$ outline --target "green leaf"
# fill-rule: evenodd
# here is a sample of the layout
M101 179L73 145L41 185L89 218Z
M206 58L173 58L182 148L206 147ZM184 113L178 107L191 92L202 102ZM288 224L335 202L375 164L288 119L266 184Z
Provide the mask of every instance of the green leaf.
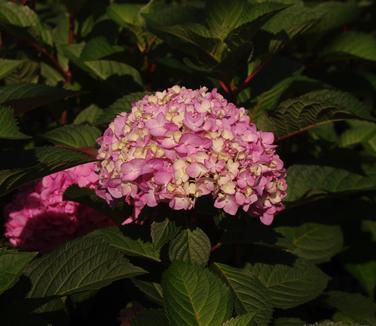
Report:
M376 325L376 304L369 299L359 294L353 293L349 293L338 291L332 291L328 293L327 303L334 308L338 309L344 316L348 317L352 321L362 323L368 325Z
M206 9L207 17L207 24L210 31L213 36L219 39L224 40L227 35L234 29L237 27L242 19L242 15L244 15L246 11L245 9L248 2L240 0L235 0L230 2L225 0L220 0L212 2L209 1Z
M19 5L11 2L0 2L0 27L7 29L13 33L25 38L25 30L32 38L37 38L41 40L48 45L52 45L53 41L52 40L51 31L47 25L42 25L39 19L37 14L28 6L23 5Z
M35 260L30 264L25 273L31 282L31 288L28 294L28 298L41 298L70 295L76 293L87 291L97 290L108 285L117 280L125 278L129 278L146 273L142 268L133 265L126 259L120 251L108 245L105 240L95 236L91 235L74 240L65 244L54 251Z
M46 85L51 86L56 86L60 83L63 83L65 79L64 78L61 73L54 68L49 65L42 62L40 65L40 73L42 77L46 79Z
M342 147L350 147L356 145L362 144L363 146L371 151L376 152L376 124L371 122L363 121L357 121L349 121L350 128L341 134L339 144Z
M322 83L314 79L300 75L301 71L299 70L295 72L294 71L293 75L280 81L272 87L259 95L256 100L256 104L254 108L252 108L252 116L257 122L257 118L265 111L270 111L275 109L278 105L283 95L290 89L294 87L298 87L301 85L308 84L310 89L318 86L322 87Z
M169 257L171 261L176 261L189 262L193 264L202 265L206 265L209 259L211 247L210 241L206 234L199 228L192 230L186 229L182 230L169 244Z
M21 132L20 132L17 121L14 117L13 114L13 110L9 108L5 107L0 107L0 139L6 139L17 140L30 139L31 137Z
M262 30L265 30L268 36L263 35L264 40L267 36L270 40L268 51L272 53L279 50L289 41L306 32L318 22L322 15L322 13L316 11L312 8L306 7L300 4L298 4L285 9L278 13L265 23Z
M73 122L73 124L79 125L82 124L86 123L94 125L98 119L103 113L103 110L97 106L93 104L92 104L80 112L75 118Z
M222 326L249 326L253 325L253 321L255 316L255 313L246 313L248 314L243 314L233 318L229 320L222 324Z
M16 112L23 112L31 110L35 108L49 104L68 97L73 96L74 92L60 88L56 88L43 85L29 84L15 84L0 87L0 104L5 104L9 105L14 108Z
M133 104L144 97L147 94L143 92L139 92L135 93L132 93L124 96L114 102L111 106L104 110L103 114L97 119L96 123L99 124L106 124L112 121L119 113L124 112L128 112L130 111Z
M100 79L105 80L112 76L123 76L127 75L133 78L136 83L142 86L143 82L139 73L136 69L129 65L125 63L120 62L111 60L94 60L90 61L85 61L85 65L89 70L94 75Z
M282 309L289 309L310 301L319 296L326 287L328 282L328 278L318 267L303 260L297 260L292 267L285 265L270 265L262 264L248 265L246 269L256 276L268 290L272 306Z
M151 235L153 244L156 249L160 249L171 240L175 237L180 230L180 227L176 226L176 224L168 219L167 218L160 222L153 222L151 226Z
M101 135L101 131L95 127L87 125L65 125L67 126L60 127L47 132L48 133L43 134L43 138L53 143L67 146L75 148L88 147L95 147L97 138Z
M160 326L164 326L168 325L168 320L164 313L164 311L159 309L147 309L136 315L131 321L130 325L133 326L144 326L149 325Z
M106 12L107 16L113 20L120 25L127 25L140 26L144 24L143 19L140 13L140 11L143 6L139 4L123 3L121 4L112 4L108 7Z
M1 154L8 158L7 160L3 160L1 169L0 170L0 197L24 184L38 179L46 175L77 165L89 162L93 160L93 158L81 152L64 148L50 147L39 147L32 150L19 151L5 151Z
M360 32L347 32L341 34L330 44L323 50L322 55L324 57L349 58L353 58L371 61L376 61L376 39L373 35Z
M178 326L183 325L220 325L231 316L233 307L230 292L228 289L216 276L206 269L185 263L177 262L173 262L163 276L162 285L164 294L165 310L167 314L170 324Z
M376 189L376 183L373 176L367 176L352 172L348 170L328 166L310 165L293 165L288 169L287 182L289 186L287 198L285 200L287 204L294 205L301 204L305 202L317 200L330 195L344 195L359 192L374 190Z
M260 115L256 117L256 123L260 129L274 132L281 140L308 130L317 126L334 121L349 119L356 118L354 119L375 120L369 113L367 108L357 99L348 93L336 90L320 90L308 93L293 99L289 99L281 103L278 108L271 110L264 110Z
M117 226L112 228L108 228L101 230L96 231L96 234L104 238L107 243L111 246L123 252L127 255L140 257L155 261L160 262L159 251L155 249L152 243L148 242L144 242L140 239L133 239L123 234L121 230Z
M156 303L160 305L163 305L163 291L161 286L159 283L142 281L141 280L133 279L132 281L137 288L141 291L151 300Z
M80 55L80 60L84 61L88 61L97 60L107 57L119 52L123 52L123 48L118 46L114 46L109 43L106 38L102 37L97 37L89 40L83 49Z
M328 261L342 250L343 244L343 235L340 227L313 223L306 223L297 227L278 227L274 230L284 237L278 239L277 244L285 248L289 251L300 257L313 262L314 263L320 263Z
M142 79L138 70L126 63L125 63L111 59L102 58L100 57L106 57L112 54L120 51L120 48L111 46L105 41L103 39L95 40L92 45L90 43L86 44L85 43L73 44L64 46L62 50L67 57L76 65L81 69L87 72L92 77L103 81L112 76L130 76L138 85L143 86ZM92 47L98 47L95 51L90 49ZM99 56L101 59L91 59ZM106 45L99 44L105 42ZM90 51L94 51L93 55ZM85 59L90 57L90 60ZM89 46L89 50L86 49ZM101 48L103 45L104 49Z
M26 266L30 263L37 253L33 252L24 252L13 250L0 249L0 295L5 291L13 286L16 282Z
M155 33L172 47L177 48L198 59L209 65L214 65L219 62L223 48L223 42L219 39L212 37L206 26L195 23L188 23L183 25L163 26L159 26L153 29Z
M311 33L319 33L323 35L327 32L331 30L340 28L349 23L357 19L361 11L356 2L348 2L330 1L320 3L314 8L315 12L321 13L322 17L318 23L314 25L315 26L308 31Z
M153 2L144 6L140 4L120 3L122 4L113 4L108 7L106 12L107 16L118 24L122 27L124 27L133 34L134 38L136 39L137 45L140 51L143 52L155 41L155 36L150 33L146 30L145 21L141 13L146 13L148 7L153 6Z
M124 203L118 203L115 205L109 206L107 202L102 198L98 197L93 189L85 188L80 188L77 184L73 184L64 191L63 198L65 200L74 201L80 203L97 211L109 217L117 224L121 224L124 220L124 216L129 216L132 212L132 207L127 205Z
M4 59L0 59L0 80L4 78L11 73L20 66L23 62L23 60L18 60Z
M20 27L36 27L39 23L38 17L34 11L33 11L27 6L18 5L10 2L0 2L0 22L4 24L12 25Z
M232 291L235 301L235 309L238 314L247 313L255 313L255 324L266 325L270 322L273 310L269 300L271 300L267 289L251 272L226 265L217 263L213 263L213 267L225 281Z
M371 233L372 241L376 241L376 221L368 220L363 220L362 223L362 231Z
M369 262L354 264L346 264L346 268L359 282L366 291L371 298L374 298L374 294L376 287L376 261L369 261Z

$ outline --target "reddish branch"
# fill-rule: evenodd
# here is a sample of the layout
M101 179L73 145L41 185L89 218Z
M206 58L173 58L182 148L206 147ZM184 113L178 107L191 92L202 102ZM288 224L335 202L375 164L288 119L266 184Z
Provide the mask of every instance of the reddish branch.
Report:
M74 43L75 37L75 17L73 13L70 13L69 16L69 25L68 40L68 44L70 44Z
M65 70L59 63L57 58L54 54L49 52L48 50L38 43L34 41L30 41L26 38L25 38L35 50L44 55L55 67L64 78L66 83L70 83L71 81L71 73L69 70Z
M219 241L218 243L214 245L211 249L211 252L213 252L219 249L222 245L221 241L220 243Z
M229 87L221 80L218 80L218 82L222 88L226 93L229 93L230 91Z

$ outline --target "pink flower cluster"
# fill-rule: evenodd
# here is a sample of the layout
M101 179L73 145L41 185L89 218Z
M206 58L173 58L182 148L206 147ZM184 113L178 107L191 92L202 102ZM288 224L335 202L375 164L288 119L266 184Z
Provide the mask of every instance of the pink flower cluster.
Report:
M76 184L80 187L86 187L94 189L98 181L98 175L95 173L96 163L88 163L79 166L49 175L34 183L26 186L17 193L11 203L7 205L5 212L8 217L5 226L5 235L13 246L29 250L48 251L52 249L66 241L87 233L95 229L113 225L112 221L107 217L90 208L76 202L62 200L64 192L71 185Z
M275 152L273 133L258 131L250 121L244 108L239 108L225 99L214 89L209 93L205 87L195 90L175 86L165 91L146 96L133 105L131 112L118 115L98 141L101 146L97 157L100 161L100 173L97 194L110 202L123 197L128 204L134 205L135 209L133 219L137 218L143 206L155 207L161 202L168 202L170 207L177 210L194 208L196 198L211 194L215 199L215 207L224 209L228 214L235 215L240 207L246 212L261 219L264 224L270 224L276 213L283 209L282 199L286 196L286 174L283 163Z

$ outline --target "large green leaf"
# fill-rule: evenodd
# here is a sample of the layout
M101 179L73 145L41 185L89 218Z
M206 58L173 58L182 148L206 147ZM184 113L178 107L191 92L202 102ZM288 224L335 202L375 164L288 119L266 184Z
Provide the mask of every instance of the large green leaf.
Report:
M287 138L323 124L335 121L356 118L354 119L374 120L366 106L350 94L342 91L325 89L325 90L314 91L295 98L284 101L276 109L268 110L264 110L261 114L257 116L256 123L260 129L271 131L275 133L281 139Z
M339 291L332 291L328 293L327 303L334 308L338 309L349 321L358 322L365 325L376 325L376 304L369 299L359 294L355 293L350 293Z
M173 222L166 218L161 222L153 222L151 226L151 235L153 244L156 249L160 249L171 240L173 239L180 230L180 227L179 227Z
M159 255L159 251L154 248L153 244L149 242L145 242L140 239L133 239L123 234L119 228L115 227L96 231L97 234L105 239L105 240L109 245L118 249L123 252L127 255L132 256L136 256L148 259L159 262L160 260Z
M78 114L75 118L73 122L74 124L78 125L86 123L93 125L94 125L99 117L103 114L103 110L94 104L87 107Z
M13 140L25 139L29 139L30 137L21 132L19 129L17 121L14 117L13 114L13 110L9 108L5 107L0 107L0 139L9 139Z
M375 241L376 243L376 221L370 220L363 220L362 223L362 231L367 232L369 232L371 236L372 241Z
M148 32L145 27L145 20L141 13L146 13L147 9L151 6L152 8L153 3L148 4L144 6L140 4L126 3L122 3L120 4L113 4L108 7L106 12L107 16L118 24L122 27L124 27L131 32L136 40L138 48L143 52L155 41L155 36Z
M268 290L251 272L226 265L217 263L213 263L213 267L231 288L235 301L235 308L238 314L247 313L255 313L255 320L257 324L266 325L270 322L273 310L273 309L270 303L271 298L270 298Z
M20 66L23 62L23 60L18 60L4 59L0 59L0 80L4 78L9 74L11 73Z
M85 61L84 65L88 68L91 73L101 80L105 80L112 76L125 76L127 75L133 78L136 83L142 86L142 80L140 75L138 71L133 67L125 63L120 62L112 60L93 60L89 61Z
M75 148L86 147L95 147L96 143L96 139L101 135L101 131L95 127L87 125L67 125L62 127L54 129L43 134L43 138L53 143L67 146Z
M105 57L122 50L118 47L110 46L107 42L102 39L97 40L93 44L89 43L87 44L83 43L67 45L62 48L64 53L76 66L85 71L92 77L103 81L113 76L128 76L132 78L134 82L142 86L143 84L141 76L137 69L126 63ZM91 48L99 47L94 52ZM101 43L105 42L106 45L102 45L103 49L101 47Z
M37 253L33 252L24 252L13 250L0 249L0 294L12 287L22 273L24 269L31 260L35 257Z
M359 15L361 11L357 3L355 2L326 1L318 4L314 9L317 12L322 14L320 21L312 27L309 31L311 33L316 33L314 34L322 33L323 36L325 32L333 29L340 28L349 23L355 20Z
M202 265L206 265L209 259L211 247L210 241L208 237L199 227L193 230L187 229L182 230L169 244L169 257L171 261L176 261L189 262L195 264Z
M163 305L163 291L161 286L159 283L142 281L141 280L133 279L132 281L137 288L141 291L151 300L156 303L160 305Z
M85 45L80 55L80 59L84 61L98 60L112 55L119 52L123 52L123 48L118 46L114 46L109 43L106 38L102 37L97 37L89 40Z
M117 23L120 25L128 25L141 26L143 23L143 19L140 13L140 11L143 6L139 4L124 3L120 4L111 4L107 9L107 15Z
M2 161L0 167L0 196L5 194L28 182L36 180L46 175L77 165L89 162L94 158L82 152L81 152L64 148L50 147L39 147L32 150L18 151L7 151L2 153L7 159Z
M316 11L312 8L308 8L301 4L297 4L286 9L277 14L267 21L263 27L268 36L263 35L262 38L268 37L270 39L268 51L271 52L275 52L279 50L289 41L307 31L314 26L319 21L322 16L322 13Z
M268 290L272 306L283 309L289 309L299 305L303 304L312 300L321 294L321 292L327 287L328 278L321 270L314 265L302 260L297 260L293 266L281 265L277 264L275 265L257 264L250 266L249 264L246 269L256 276Z
M30 280L31 284L31 288L28 294L28 298L40 298L70 295L71 294L100 289L119 279L134 277L145 273L145 271L139 267L132 265L123 255L120 251L112 247L99 237L89 235L67 243L54 251L41 257L33 261L26 270L25 274Z
M16 4L9 2L0 2L0 22L4 24L14 25L20 27L36 27L39 23L38 15L27 6L16 5Z
M350 147L356 145L362 144L365 148L372 152L376 152L376 124L371 122L363 121L349 121L350 128L340 135L339 144L342 147Z
M293 165L288 169L287 182L289 186L288 195L285 201L289 204L294 205L309 201L320 199L328 195L342 195L372 190L376 190L376 183L374 177L360 174L348 170L328 166L310 165Z
M136 93L132 93L124 96L115 101L115 102L106 109L104 111L102 115L98 117L98 118L96 122L98 124L106 124L112 121L119 113L124 112L129 112L131 109L132 105L146 95L146 93L142 92L138 92Z
M343 235L340 226L332 226L313 223L306 223L297 227L278 227L274 229L284 237L279 238L277 244L298 256L315 263L320 263L328 261L335 255L341 251L343 246Z
M32 37L40 40L49 45L52 45L53 42L50 29L47 25L43 25L39 19L38 15L28 6L24 5L19 5L15 3L7 1L2 1L0 4L0 28L4 28L11 32L15 34L22 39L27 39L26 32Z
M14 84L0 87L0 104L5 104L9 105L17 111L15 112L22 112L26 111L42 106L49 104L68 97L73 96L74 92L70 91L60 88L56 88L43 85L29 84Z
M341 34L330 44L322 51L322 56L327 57L335 57L354 58L372 61L376 61L376 39L373 35L360 32L349 32Z
M213 36L219 39L224 40L227 35L234 29L239 26L243 15L249 11L245 10L247 6L247 2L240 0L235 0L230 2L225 0L219 0L214 2L209 1L208 6L206 10L207 14L207 24L210 31Z
M163 275L162 285L164 294L165 309L171 325L177 326L184 325L221 325L224 321L228 320L232 313L233 305L229 289L213 274L208 270L201 267L179 262L174 262Z
M376 287L376 260L363 263L358 263L346 264L346 268L359 282L366 291L368 295L372 298L374 298L374 294Z

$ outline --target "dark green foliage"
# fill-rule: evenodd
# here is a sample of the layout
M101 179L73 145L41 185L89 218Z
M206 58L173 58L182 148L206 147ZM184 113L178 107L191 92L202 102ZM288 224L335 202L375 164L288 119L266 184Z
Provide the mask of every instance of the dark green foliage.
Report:
M241 212L233 218L213 209L209 199L191 213L177 213L162 207L152 209L144 225L119 225L130 214L132 208L125 205L110 207L91 190L71 186L63 198L85 204L111 217L119 226L97 231L62 245L52 252L41 254L12 249L3 235L0 244L0 325L118 325L120 314L125 325L197 325L220 326L279 325L376 325L376 195L376 4L372 0L335 1L271 0L164 0L104 1L0 0L0 217L2 226L6 218L3 209L20 186L55 172L96 159L96 140L119 112L130 112L132 104L146 94L178 84L192 88L215 87L230 101L245 108L259 129L274 132L280 155L288 171L288 195L285 209L270 227Z

